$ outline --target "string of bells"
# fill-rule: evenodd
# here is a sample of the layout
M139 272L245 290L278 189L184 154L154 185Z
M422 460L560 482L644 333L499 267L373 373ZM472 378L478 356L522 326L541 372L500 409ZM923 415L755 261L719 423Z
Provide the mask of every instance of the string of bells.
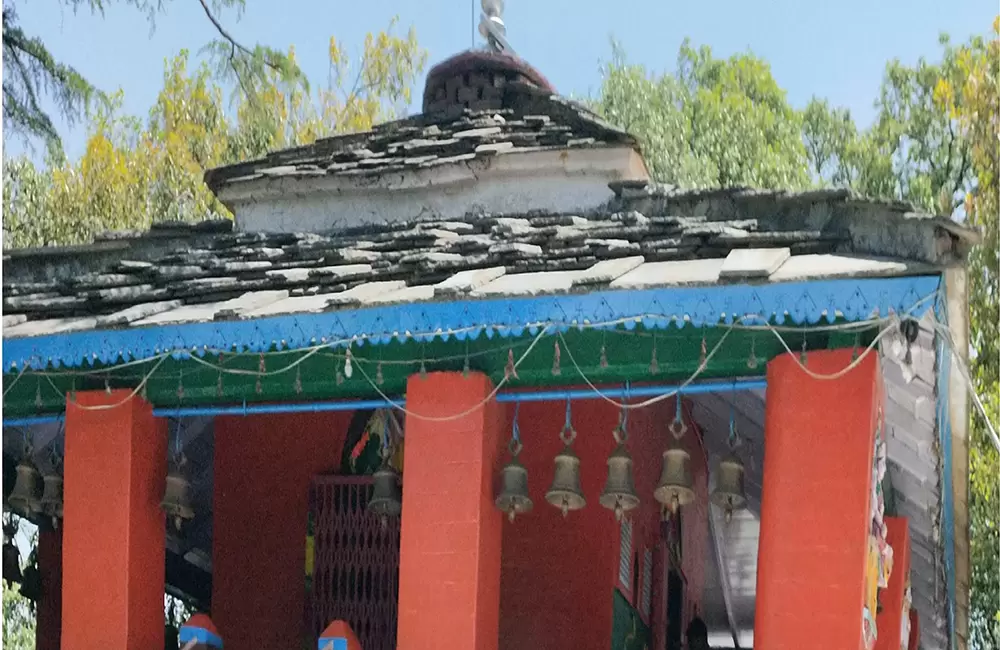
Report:
M51 522L53 528L57 528L63 516L63 477L61 473L62 461L53 447L49 470L42 474L32 460L33 448L26 434L22 457L17 466L15 483L9 496L7 502L13 512L25 518L43 516Z
M669 424L670 440L662 455L661 475L653 494L654 499L672 512L696 501L690 455L680 443L688 430L681 413L681 400L677 399L677 415ZM619 522L626 513L639 507L641 499L635 488L632 458L628 450L627 411L623 409L617 426L612 433L616 445L607 460L607 477L598 501L601 506L613 512ZM582 490L580 477L581 461L571 446L577 435L571 423L571 403L567 402L566 422L558 435L565 446L555 457L553 480L545 495L546 502L560 510L564 516L586 507L586 498ZM515 411L512 437L508 447L510 458L501 471L500 487L494 505L513 522L517 516L530 512L533 506L528 487L528 471L518 457L522 448L517 415ZM746 506L744 467L736 453L731 453L718 463L715 473L715 485L709 500L724 511L727 523L734 512ZM730 442L735 439L735 432L731 429Z

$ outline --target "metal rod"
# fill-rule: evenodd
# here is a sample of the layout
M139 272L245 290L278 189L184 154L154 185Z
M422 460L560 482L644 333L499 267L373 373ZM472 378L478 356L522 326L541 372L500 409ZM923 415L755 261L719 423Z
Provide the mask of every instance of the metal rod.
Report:
M602 395L609 398L616 399L657 396L675 392L686 395L766 389L766 379L743 379L737 380L708 381L701 383L693 383L683 387L679 385L644 385L624 387L608 387L600 389L600 395L590 388L535 391L519 391L499 392L496 397L497 402L529 402L601 399Z
M732 601L728 569L725 559L724 543L720 533L717 509L709 504L709 518L710 535L714 552L726 613L734 643L734 648L739 648L739 630L735 616L734 607Z
M273 404L249 404L222 406L184 407L165 407L152 409L154 416L163 417L182 417L290 413L365 410L390 407L394 404L399 405L406 404L404 399L389 401L382 399L373 400L355 400L312 402L296 402Z
M588 388L532 391L528 390L498 392L496 399L499 403L580 400L600 399L604 397L615 399L651 397L676 392L686 395L766 389L766 379L716 380L690 384L686 386L660 384L601 388L601 395ZM406 402L404 396L390 400L380 399L309 402L293 402L273 404L249 404L218 406L160 407L153 409L153 415L160 417L197 417L229 415L243 415L362 410L405 406ZM3 426L26 426L61 420L62 414L3 420Z
M18 418L3 418L3 427L24 427L61 421L65 415L61 413L59 414L44 415Z

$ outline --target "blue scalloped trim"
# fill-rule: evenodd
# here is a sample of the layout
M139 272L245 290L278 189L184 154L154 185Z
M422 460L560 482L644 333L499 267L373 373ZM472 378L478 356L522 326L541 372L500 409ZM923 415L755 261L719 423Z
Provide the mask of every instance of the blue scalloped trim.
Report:
M367 340L375 344L411 338L422 340L455 338L506 337L537 333L539 324L554 323L560 330L633 317L624 327L632 329L640 322L648 328L728 323L741 314L767 315L779 323L814 324L822 320L833 321L837 312L853 322L891 311L904 312L919 306L912 314L918 317L934 304L925 298L939 290L939 275L901 278L837 280L792 283L609 291L551 296L396 305L236 321L196 323L68 333L3 340L3 354L8 371L27 365L33 368L105 364L148 358L170 350L179 358L192 354L203 354L207 349L263 353L273 348L294 349L353 338L358 346Z

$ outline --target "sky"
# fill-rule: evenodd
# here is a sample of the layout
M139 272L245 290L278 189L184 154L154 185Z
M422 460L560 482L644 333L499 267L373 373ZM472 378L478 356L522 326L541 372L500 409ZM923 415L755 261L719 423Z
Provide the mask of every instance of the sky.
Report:
M544 74L561 94L579 97L596 94L600 86L600 64L610 56L612 37L623 45L629 60L653 71L674 70L678 49L686 36L696 45L709 45L718 57L749 51L768 60L779 84L785 88L792 106L803 107L814 94L850 109L859 125L868 125L874 118L873 104L886 62L895 58L912 65L922 56L932 60L939 56L938 35L946 31L956 41L987 32L998 9L996 0L782 0L677 2L673 0L576 0L507 0L504 14L509 40L514 50ZM111 2L102 18L85 9L75 12L63 3L20 0L15 4L24 31L43 40L57 59L72 65L103 91L124 90L126 112L145 117L161 86L164 62L184 47L194 54L217 36L196 0L162 0L165 8L152 27L146 16L124 2ZM480 0L372 0L348 2L337 0L248 0L241 16L232 11L220 15L234 37L247 44L262 43L283 49L294 44L300 64L314 83L327 80L327 49L331 35L358 53L366 33L382 31L396 15L402 32L412 25L422 46L429 50L428 66L482 41L475 34ZM84 149L86 132L80 125L72 130L59 121L67 153L76 158ZM7 156L25 151L21 142L4 142ZM418 112L423 78L417 84L412 112Z

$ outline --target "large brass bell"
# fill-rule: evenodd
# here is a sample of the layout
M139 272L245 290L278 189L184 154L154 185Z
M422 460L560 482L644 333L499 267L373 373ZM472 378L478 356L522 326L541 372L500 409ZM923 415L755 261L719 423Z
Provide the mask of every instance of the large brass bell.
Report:
M181 471L184 461L183 456L168 473L166 479L164 498L161 502L161 508L172 520L176 530L180 531L184 522L193 519L195 515L190 499L190 483Z
M621 520L624 513L638 507L640 500L635 489L632 467L633 463L624 441L619 443L607 460L608 468L608 476L603 490L599 498L600 505L613 511L617 520Z
M63 477L55 471L43 475L43 492L40 502L40 511L52 519L53 527L58 527L58 522L63 516Z
M387 524L388 518L399 516L402 509L400 479L399 473L391 466L386 458L373 476L373 494L366 508L378 517L384 528Z
M496 508L507 514L512 523L517 515L526 513L532 510L533 503L529 496L528 485L528 473L526 467L518 460L519 442L517 447L514 447L512 442L512 456L502 469L501 484L501 489L495 501Z
M581 510L587 504L581 488L580 469L580 459L567 442L563 449L555 458L554 462L555 468L553 481L545 496L547 502L561 509L563 516L567 516L569 511Z
M716 474L716 485L710 497L712 503L724 510L727 523L731 520L733 511L743 508L746 502L744 483L744 468L742 462L733 454L719 462Z
M663 452L661 477L654 491L654 498L660 503L674 511L679 507L692 503L696 497L693 488L693 479L690 469L690 456L687 451L680 447L672 445Z
M27 517L40 509L39 498L40 474L30 459L27 455L18 464L16 468L16 480L15 485L8 499L8 503L13 511L20 515Z

